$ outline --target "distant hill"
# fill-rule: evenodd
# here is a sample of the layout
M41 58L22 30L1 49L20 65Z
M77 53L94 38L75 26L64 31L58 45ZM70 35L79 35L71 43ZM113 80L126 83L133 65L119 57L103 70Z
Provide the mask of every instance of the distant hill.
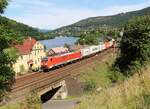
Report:
M35 38L38 39L38 40L43 38L43 34L40 30L39 32L39 29L31 27L31 26L26 25L22 23L17 22L14 20L12 20L8 18L1 16L0 17L0 25L3 24L7 25L7 28L12 30L17 33L25 37L26 36L30 36Z
M47 33L51 31L52 30L43 29L39 29L40 32Z
M121 13L116 15L108 16L101 16L88 18L80 21L71 25L56 29L56 30L50 32L50 34L58 36L59 35L74 35L72 36L80 34L80 32L86 31L94 29L102 29L107 27L108 28L119 28L123 26L127 21L133 17L146 15L150 15L150 7L146 8L141 10L124 13Z

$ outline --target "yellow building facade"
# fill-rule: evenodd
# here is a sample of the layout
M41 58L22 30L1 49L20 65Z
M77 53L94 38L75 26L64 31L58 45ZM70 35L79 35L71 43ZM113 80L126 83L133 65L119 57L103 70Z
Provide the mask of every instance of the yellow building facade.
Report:
M16 48L19 51L20 55L16 62L13 66L14 70L16 73L16 75L20 74L24 74L31 70L38 70L36 69L40 68L41 64L41 59L46 56L45 50L44 49L44 45L34 39L28 38L30 39L25 39L22 45L17 45Z

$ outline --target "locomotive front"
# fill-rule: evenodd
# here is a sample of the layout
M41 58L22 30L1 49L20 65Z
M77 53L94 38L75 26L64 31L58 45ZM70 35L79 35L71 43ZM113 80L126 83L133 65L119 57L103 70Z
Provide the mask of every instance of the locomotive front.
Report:
M43 58L41 62L41 69L45 70L43 69L49 69L48 64L48 58Z

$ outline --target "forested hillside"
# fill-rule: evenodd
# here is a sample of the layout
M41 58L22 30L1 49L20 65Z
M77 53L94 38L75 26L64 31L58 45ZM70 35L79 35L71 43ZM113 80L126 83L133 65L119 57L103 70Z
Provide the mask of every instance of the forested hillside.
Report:
M17 22L15 21L2 16L0 16L0 25L4 24L7 25L7 28L12 30L16 33L20 34L20 35L25 37L29 36L34 37L37 39L42 39L43 37L43 33L41 32L37 29L29 26L22 23Z
M86 31L97 30L108 30L114 28L112 29L117 28L119 28L123 26L127 21L133 17L139 16L148 15L150 14L150 7L140 10L131 12L123 13L111 16L101 16L88 18L80 21L74 24L60 28L50 32L50 34L55 35L71 35L76 36L81 35L79 34Z

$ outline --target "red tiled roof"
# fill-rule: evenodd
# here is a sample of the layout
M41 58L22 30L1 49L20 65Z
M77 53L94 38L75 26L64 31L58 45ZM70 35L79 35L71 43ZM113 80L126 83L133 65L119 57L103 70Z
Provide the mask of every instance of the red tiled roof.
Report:
M53 54L57 54L64 53L68 52L68 48L62 47L58 47L54 48L51 48L48 52L49 55Z
M37 41L33 38L27 38L29 39L24 39L23 43L21 44L15 45L15 49L16 47L21 55L29 54L31 51L36 42Z
M62 47L57 47L55 48L51 48L51 50L53 50L56 54L59 53L64 52L68 52L68 48Z

